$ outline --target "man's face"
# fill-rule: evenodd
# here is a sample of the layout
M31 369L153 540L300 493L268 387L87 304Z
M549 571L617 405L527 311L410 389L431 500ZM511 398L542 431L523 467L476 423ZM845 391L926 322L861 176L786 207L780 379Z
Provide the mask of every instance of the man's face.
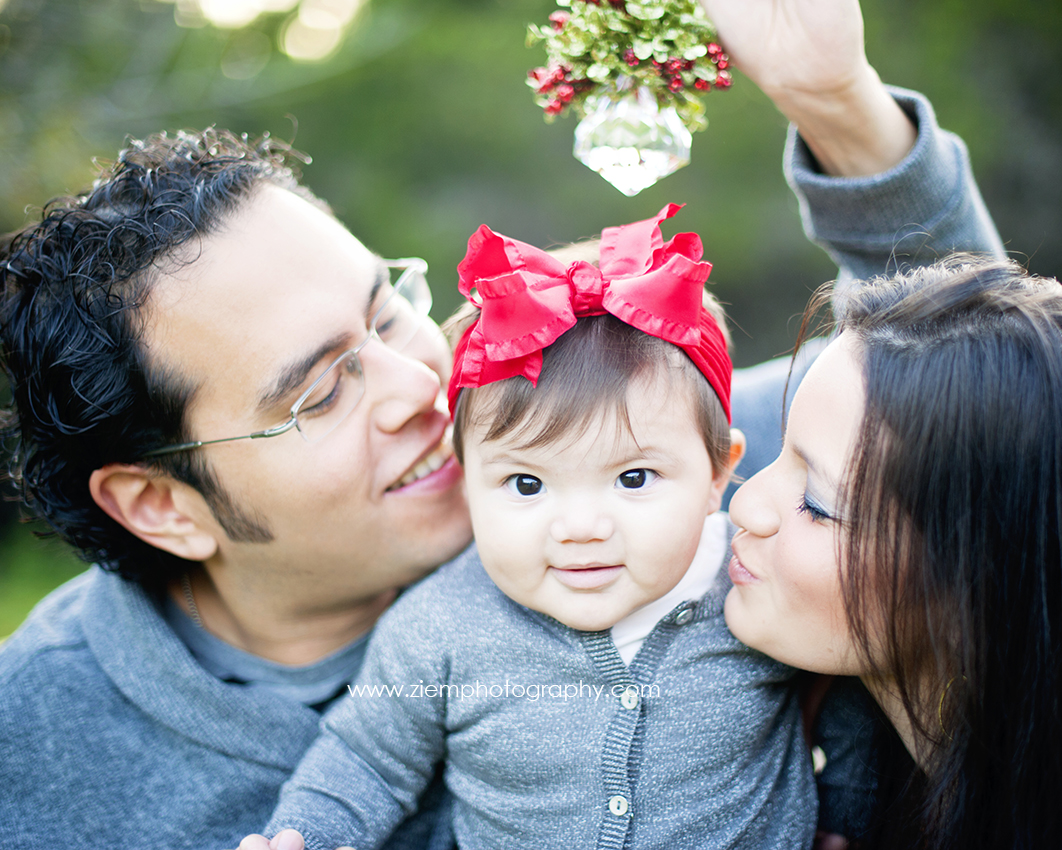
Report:
M459 468L451 455L444 391L450 371L450 351L435 326L400 354L373 338L358 354L365 373L365 394L353 412L327 437L311 445L294 430L275 438L240 441L201 448L223 487L242 512L269 529L274 540L264 544L233 543L217 528L220 560L249 565L263 581L294 583L309 605L344 605L407 584L459 552L472 537ZM206 440L251 433L286 421L291 405L337 356L366 338L373 286L386 271L379 260L335 219L287 190L265 184L214 234L189 248L188 263L167 269L153 291L146 340L154 365L172 369L199 388L185 416L193 438Z

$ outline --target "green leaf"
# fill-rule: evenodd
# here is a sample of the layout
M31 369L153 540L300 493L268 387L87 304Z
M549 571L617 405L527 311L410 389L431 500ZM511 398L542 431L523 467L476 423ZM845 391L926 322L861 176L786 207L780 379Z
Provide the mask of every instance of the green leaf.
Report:
M649 59L653 53L653 45L649 42L634 40L632 47L634 54L638 59L643 61Z
M627 1L626 8L627 12L633 17L642 20L658 20L664 16L666 10L663 4L639 3Z
M585 75L590 79L600 82L607 81L611 74L610 68L606 65L599 63L595 63L588 68Z

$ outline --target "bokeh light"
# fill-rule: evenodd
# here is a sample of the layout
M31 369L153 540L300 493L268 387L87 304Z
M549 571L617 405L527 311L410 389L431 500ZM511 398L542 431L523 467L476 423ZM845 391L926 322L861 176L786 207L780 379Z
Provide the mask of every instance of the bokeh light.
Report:
M175 21L181 27L198 28L209 24L219 28L239 30L255 22L261 15L292 13L280 30L279 46L290 58L301 61L321 61L333 55L366 0L158 0L173 4ZM248 79L264 67L264 62L259 62L262 52L253 43L253 38L241 48L237 48L232 63L223 73L233 79Z

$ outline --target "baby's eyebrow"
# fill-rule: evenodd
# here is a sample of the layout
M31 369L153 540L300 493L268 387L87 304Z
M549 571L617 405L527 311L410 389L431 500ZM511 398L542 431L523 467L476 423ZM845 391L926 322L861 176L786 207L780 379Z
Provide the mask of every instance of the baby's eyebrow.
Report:
M534 462L524 457L503 452L499 453L489 454L482 458L481 462L482 466L501 465L528 466L535 466Z

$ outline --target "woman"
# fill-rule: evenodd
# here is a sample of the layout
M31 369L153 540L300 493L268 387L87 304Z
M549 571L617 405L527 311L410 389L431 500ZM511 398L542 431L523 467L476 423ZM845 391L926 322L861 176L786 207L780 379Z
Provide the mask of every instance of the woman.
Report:
M734 539L726 620L736 637L786 663L822 673L859 676L914 761L893 760L883 779L902 789L900 805L891 807L882 847L1049 847L1062 836L1062 731L1059 723L1062 700L1062 497L1062 285L1026 275L1015 263L960 259L854 289L839 304L838 336L812 366L796 393L780 458L742 486L731 503L731 517L742 529Z

